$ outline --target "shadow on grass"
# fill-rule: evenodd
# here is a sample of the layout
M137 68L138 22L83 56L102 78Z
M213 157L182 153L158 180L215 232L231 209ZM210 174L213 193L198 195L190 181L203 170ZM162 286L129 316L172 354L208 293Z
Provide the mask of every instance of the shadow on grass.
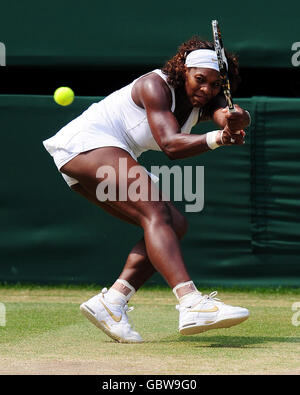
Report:
M259 336L235 336L237 337L229 336L208 336L203 337L199 336L184 336L171 337L163 339L157 342L166 343L183 343L181 344L187 343L195 345L196 347L219 348L265 348L265 347L255 347L261 345L266 345L267 349L267 343L300 343L300 337L281 337Z

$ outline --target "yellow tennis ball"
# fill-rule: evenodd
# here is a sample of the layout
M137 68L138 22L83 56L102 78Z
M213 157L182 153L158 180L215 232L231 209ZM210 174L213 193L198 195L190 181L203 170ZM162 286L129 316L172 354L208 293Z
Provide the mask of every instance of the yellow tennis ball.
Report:
M54 93L54 99L57 104L64 106L70 105L73 102L74 98L74 93L72 89L68 87L59 87Z

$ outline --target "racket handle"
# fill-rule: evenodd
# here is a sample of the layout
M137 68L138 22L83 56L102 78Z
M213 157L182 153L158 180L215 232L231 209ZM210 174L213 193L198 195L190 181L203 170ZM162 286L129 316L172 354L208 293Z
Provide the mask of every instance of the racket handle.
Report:
M236 112L236 110L234 106L234 104L232 108L228 108L228 110L230 113L235 112ZM233 134L239 135L240 133L240 131L238 131L235 133Z

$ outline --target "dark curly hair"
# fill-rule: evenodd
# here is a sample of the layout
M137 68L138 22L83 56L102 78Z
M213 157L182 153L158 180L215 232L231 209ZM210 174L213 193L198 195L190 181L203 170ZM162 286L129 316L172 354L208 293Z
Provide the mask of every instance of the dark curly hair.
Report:
M184 84L185 80L185 70L184 68L186 57L189 53L195 50L202 49L209 49L214 50L214 44L211 42L202 40L199 36L193 36L192 38L180 45L176 54L171 59L167 61L162 69L163 73L168 76L167 82L175 89L181 88ZM236 90L240 80L237 55L228 53L225 49L225 54L227 59L228 65L228 76L230 81L232 93Z

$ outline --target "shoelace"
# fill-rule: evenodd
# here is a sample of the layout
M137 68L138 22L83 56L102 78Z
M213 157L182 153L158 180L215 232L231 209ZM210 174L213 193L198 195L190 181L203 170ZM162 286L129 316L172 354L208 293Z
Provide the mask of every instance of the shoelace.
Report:
M209 301L216 301L222 303L220 299L215 297L219 293L216 291L214 291L207 295L203 295L202 297L197 304L200 303L205 303ZM181 305L177 305L174 307L178 310L182 307Z
M222 301L220 299L215 297L218 293L217 291L215 291L211 292L209 295L205 295L204 294L203 299L208 300L220 302Z
M127 303L124 307L124 312L128 319L128 322L125 324L127 325L134 330L135 330L134 325L132 321L131 316L130 318L127 314L127 312L130 312L135 309L134 308L133 306L129 307L128 307Z

